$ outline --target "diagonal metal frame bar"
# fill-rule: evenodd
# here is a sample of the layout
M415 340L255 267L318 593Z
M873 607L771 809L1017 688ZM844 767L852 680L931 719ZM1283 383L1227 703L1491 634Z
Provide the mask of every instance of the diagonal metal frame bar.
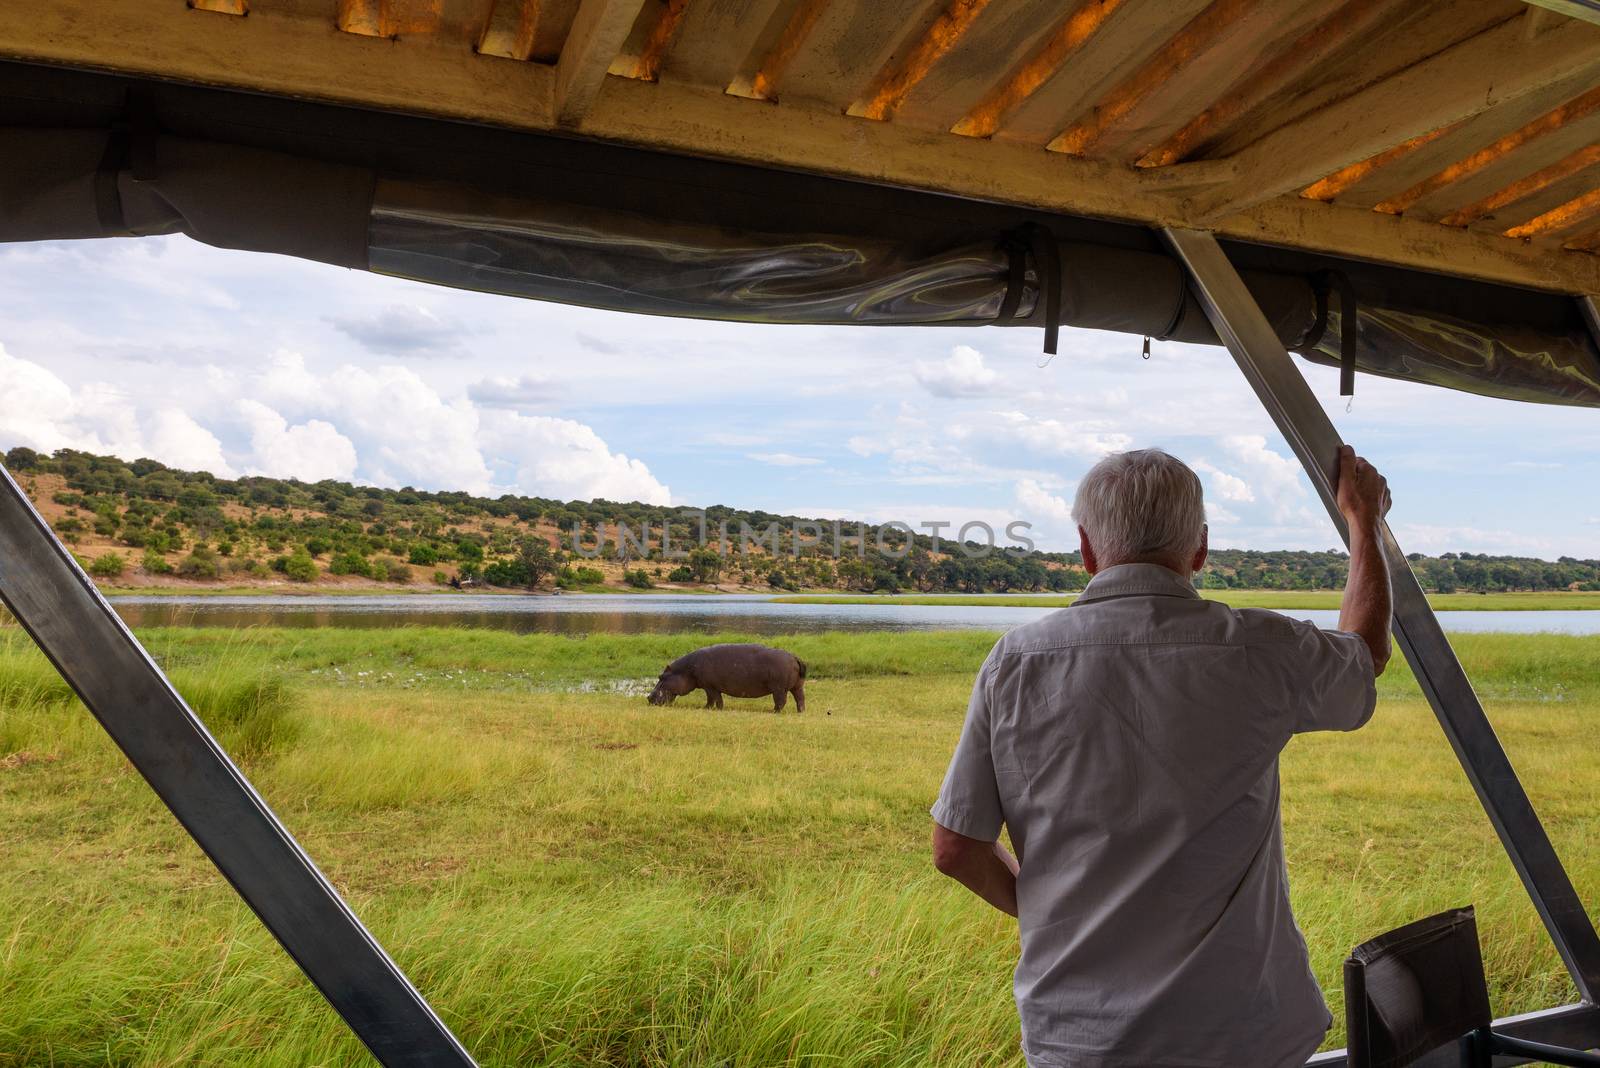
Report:
M472 1068L473 1059L362 924L202 724L45 523L10 474L0 467L0 598L187 831L374 1056L387 1068Z
M1600 939L1505 752L1404 555L1385 522L1381 536L1394 583L1393 633L1579 992L1594 1043L1600 1043L1600 1024L1589 1012L1600 993ZM1208 233L1174 228L1163 233L1187 268L1194 289L1214 327L1306 471L1340 533L1348 544L1348 531L1333 494L1340 436L1215 237Z

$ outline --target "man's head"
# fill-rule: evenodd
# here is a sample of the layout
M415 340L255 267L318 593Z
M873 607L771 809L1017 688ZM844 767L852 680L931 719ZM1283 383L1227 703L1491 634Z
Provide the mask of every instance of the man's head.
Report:
M1199 571L1206 558L1207 536L1202 488L1198 477L1187 465L1157 448L1113 454L1096 464L1079 484L1072 512L1078 525L1085 566L1091 574L1108 567L1128 563L1155 563L1187 576Z

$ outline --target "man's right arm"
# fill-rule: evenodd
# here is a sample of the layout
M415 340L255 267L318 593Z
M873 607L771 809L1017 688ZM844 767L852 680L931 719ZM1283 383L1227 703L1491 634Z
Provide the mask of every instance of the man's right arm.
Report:
M1339 629L1360 636L1371 652L1375 676L1382 674L1391 655L1390 626L1392 611L1392 592L1387 562L1383 552L1381 522L1391 503L1385 478L1348 445L1340 446L1339 473L1336 488L1337 503L1349 526L1350 569L1341 605Z

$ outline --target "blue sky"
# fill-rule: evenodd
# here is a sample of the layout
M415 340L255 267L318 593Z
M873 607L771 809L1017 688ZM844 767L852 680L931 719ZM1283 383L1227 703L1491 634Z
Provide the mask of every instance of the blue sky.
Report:
M1337 539L1298 468L1221 348L1157 343L1145 362L1136 336L1064 330L1060 356L1042 365L1036 330L767 327L627 316L447 290L294 260L217 250L180 238L0 246L0 446L76 447L218 471L573 498L595 496L909 522L1028 521L1041 548L1075 548L1068 506L1077 478L1105 452L1158 444L1194 464L1206 486L1214 546L1328 549ZM1344 435L1388 473L1396 500L1392 521L1406 549L1600 557L1600 411L1519 404L1362 377L1348 413L1332 371L1307 365L1308 377Z

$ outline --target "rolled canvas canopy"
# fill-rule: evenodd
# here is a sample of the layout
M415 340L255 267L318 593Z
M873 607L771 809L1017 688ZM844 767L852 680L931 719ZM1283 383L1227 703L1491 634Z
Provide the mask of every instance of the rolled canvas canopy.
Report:
M284 254L456 287L627 312L777 324L1079 326L1203 344L1219 344L1178 263L1140 227L1001 207L955 198L623 148L79 73L0 64L0 241L182 233L216 246ZM1318 362L1338 363L1346 345L1353 365L1366 372L1513 399L1600 406L1600 354L1573 302L1553 295L1260 246L1238 245L1246 280L1286 346ZM1360 330L1348 333L1342 320L1353 301Z

